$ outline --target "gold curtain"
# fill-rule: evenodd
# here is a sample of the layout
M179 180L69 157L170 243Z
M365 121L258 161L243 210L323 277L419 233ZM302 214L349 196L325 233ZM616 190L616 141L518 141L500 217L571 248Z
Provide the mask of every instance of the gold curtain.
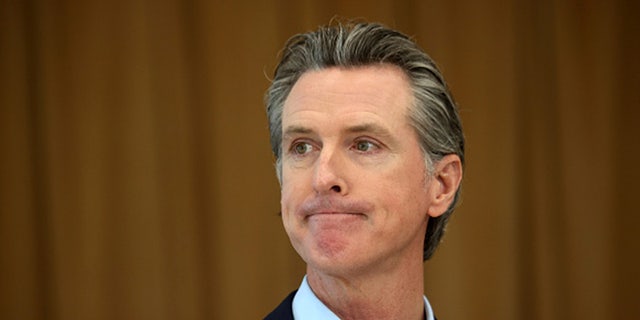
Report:
M436 256L425 264L427 294L441 319L640 319L639 218L634 201L638 193L640 77L640 6L637 1L466 0L458 1L366 1L272 0L264 1L144 0L82 1L3 0L0 7L0 319L257 319L265 315L299 284L305 267L290 246L278 218L279 192L272 165L262 99L280 47L294 33L311 30L335 17L359 17L382 22L414 36L440 65L460 105L469 145L462 203Z

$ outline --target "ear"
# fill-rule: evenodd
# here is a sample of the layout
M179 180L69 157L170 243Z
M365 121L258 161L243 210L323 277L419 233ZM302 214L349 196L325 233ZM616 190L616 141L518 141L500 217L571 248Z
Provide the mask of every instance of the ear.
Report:
M431 204L428 210L428 215L435 218L443 214L450 206L460 185L462 177L462 165L459 156L454 154L450 154L442 158L439 162L435 164L431 184Z

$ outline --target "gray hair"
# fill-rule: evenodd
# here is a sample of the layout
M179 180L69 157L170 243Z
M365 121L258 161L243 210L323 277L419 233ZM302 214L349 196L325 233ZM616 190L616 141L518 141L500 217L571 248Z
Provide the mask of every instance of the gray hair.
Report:
M431 58L404 34L376 23L349 23L322 27L316 31L293 36L286 44L280 61L275 71L273 81L266 94L265 99L269 124L272 150L275 155L277 178L281 181L282 128L282 114L284 104L292 88L301 75L310 70L318 70L332 67L351 68L384 63L400 67L408 76L414 97L414 101L408 117L420 141L425 157L427 175L432 175L434 164L450 153L459 156L464 167L464 140L461 123L455 103L440 72ZM460 192L459 187L451 204L444 214L437 217L430 217L425 235L423 260L427 260L432 256L444 233L445 227L457 203Z

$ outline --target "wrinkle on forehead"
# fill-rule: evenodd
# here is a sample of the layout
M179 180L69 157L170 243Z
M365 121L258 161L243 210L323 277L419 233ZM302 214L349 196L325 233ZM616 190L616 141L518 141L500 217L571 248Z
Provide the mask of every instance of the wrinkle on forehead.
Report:
M284 104L283 117L303 110L324 111L336 105L342 109L352 107L358 111L367 111L367 109L377 112L383 107L393 113L402 112L405 117L413 102L413 94L408 76L400 67L389 64L372 65L346 68L342 67L334 67L308 71L303 74L294 85ZM363 76L363 73L357 71L371 71L368 76ZM394 87L394 90L385 90L390 87Z

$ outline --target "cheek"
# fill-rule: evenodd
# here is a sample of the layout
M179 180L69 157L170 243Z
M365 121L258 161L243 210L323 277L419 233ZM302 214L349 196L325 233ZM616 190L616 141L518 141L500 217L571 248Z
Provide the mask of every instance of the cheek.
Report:
M283 187L281 191L281 197L280 201L282 214L283 218L285 218L289 216L293 196L292 193L292 188L288 188L283 183Z
M399 186L395 185L396 189L392 192L379 193L379 197L382 201L380 204L385 207L385 211L389 214L395 216L394 219L414 219L413 216L426 214L427 208L426 193L420 192L416 189L407 188L406 186Z
M403 220L410 220L414 221L426 215L429 203L429 194L425 178L425 172L418 167L414 170L398 170L391 175L386 176L378 181L379 185L377 189L378 198L382 200L380 204L388 214L397 216L388 218Z
M424 234L428 217L428 202L426 192L420 192L421 188L419 189L411 188L406 185L402 186L395 184L395 192L381 193L379 195L383 201L380 203L382 215L377 217L381 220L376 221L376 225L380 228L378 238L385 238L394 239L390 245L405 245L417 239L424 239Z
M291 233L296 225L294 219L293 220L295 210L294 199L292 192L293 188L286 188L284 184L281 193L281 217L284 228L287 233L291 238Z
M301 176L292 175L288 174L283 174L281 189L281 207L283 218L286 218L294 212L295 208L299 205L303 198L304 186L301 181Z

